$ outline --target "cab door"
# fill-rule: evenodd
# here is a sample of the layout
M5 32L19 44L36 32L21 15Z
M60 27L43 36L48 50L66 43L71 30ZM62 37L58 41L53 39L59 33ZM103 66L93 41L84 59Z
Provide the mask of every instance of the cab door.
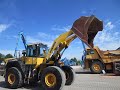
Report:
M36 53L36 49L32 48L34 47L29 47L27 50L27 54L25 58L25 64L34 65L37 63Z

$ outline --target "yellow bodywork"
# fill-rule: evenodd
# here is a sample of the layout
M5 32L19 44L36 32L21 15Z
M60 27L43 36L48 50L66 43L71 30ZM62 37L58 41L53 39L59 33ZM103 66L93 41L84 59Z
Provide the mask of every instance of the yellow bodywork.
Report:
M112 64L117 61L120 61L120 50L110 50L104 51L100 50L96 45L92 51L93 52L95 53L91 53L90 54L91 50L90 48L85 49L87 50L86 60L85 58L85 64L84 62L85 66L86 69L90 68L89 63L92 59L94 61L95 60L99 60L103 63L105 64L107 70L108 69L112 69Z
M20 59L24 61L22 62L25 62L26 65L35 65L35 69L36 68L41 64L45 63L47 61L43 58L39 57L23 57Z
M69 31L62 34L57 38L55 40L53 44L52 45L52 46L49 51L47 55L46 56L47 60L48 59L53 55L57 58L61 51L66 47L68 47L71 42L77 37L72 31L73 30L69 30Z
M13 59L15 58L8 58L3 61L7 64L8 61Z

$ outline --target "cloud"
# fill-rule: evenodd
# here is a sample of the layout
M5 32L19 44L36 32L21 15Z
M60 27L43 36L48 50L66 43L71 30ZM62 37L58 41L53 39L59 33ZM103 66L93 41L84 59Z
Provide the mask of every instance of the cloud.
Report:
M57 34L48 34L43 32L39 32L35 35L37 36L28 36L30 35L26 36L26 38L28 43L39 43L40 42L46 44L50 47L54 41L58 36Z
M118 48L119 46L120 48L120 40L119 35L120 37L120 32L117 30L116 30L119 25L115 23L113 23L110 21L108 21L105 25L105 26L102 32L99 32L95 38L94 42L96 43L94 44L100 47L100 49L107 50L113 50Z
M118 24L120 24L120 20L119 20L115 22L117 23L116 24L120 25Z
M49 48L51 46L53 41L47 41L36 38L29 36L26 37L28 43L43 43L48 45Z
M39 37L44 38L42 37L47 37L49 35L47 34L42 32L38 32Z
M42 32L38 32L36 36L26 36L26 38L29 44L30 43L39 43L40 42L46 44L50 47L54 41L59 35L56 34L52 35L54 34L50 34ZM56 31L64 32L69 30L71 27L70 25L62 27L57 25L53 25L53 28L52 26L51 30Z
M58 37L58 35L50 34L49 34L42 32L38 32L37 37L45 40L53 40Z
M113 24L112 23L110 20L105 26L105 29L109 29L110 30L114 28L116 26Z
M9 28L10 24L0 24L0 33L1 33Z
M70 30L71 26L71 25L64 26L54 25L53 25L51 29L51 30L56 31L62 31L62 32Z
M14 55L15 50L0 50L0 54L1 53L5 55L10 54Z

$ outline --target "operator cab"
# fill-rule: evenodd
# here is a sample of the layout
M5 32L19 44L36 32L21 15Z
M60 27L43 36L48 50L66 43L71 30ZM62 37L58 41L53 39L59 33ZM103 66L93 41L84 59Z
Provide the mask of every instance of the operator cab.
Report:
M42 43L35 43L37 44L33 43L35 44L28 44L26 49L27 50L23 51L23 56L32 57L45 57L45 53L49 52L48 51L48 49L47 45L46 45Z

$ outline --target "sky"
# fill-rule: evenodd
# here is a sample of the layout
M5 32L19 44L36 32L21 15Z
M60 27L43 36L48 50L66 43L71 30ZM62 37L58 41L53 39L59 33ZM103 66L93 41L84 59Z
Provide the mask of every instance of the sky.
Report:
M96 37L95 36L94 44L95 46L99 46L100 49L104 50L108 50L117 49L120 45L120 37L119 39L120 33L120 4L120 0L0 0L0 53L6 54L10 53L13 54L16 46L16 44L18 37L18 33L22 31L26 37L27 43L31 43L40 42L47 44L50 47L52 44L55 38L56 38L61 34L69 30L72 26L73 22L77 19L82 16L87 16L94 15L98 18L103 21L104 27L103 31L98 33ZM77 39L71 43L69 47L65 52L63 56L63 58L65 57L70 58L77 57L75 58L81 59L81 55L83 54L83 47L80 40L78 39ZM18 47L20 50L24 49L24 48L22 43L20 39Z

